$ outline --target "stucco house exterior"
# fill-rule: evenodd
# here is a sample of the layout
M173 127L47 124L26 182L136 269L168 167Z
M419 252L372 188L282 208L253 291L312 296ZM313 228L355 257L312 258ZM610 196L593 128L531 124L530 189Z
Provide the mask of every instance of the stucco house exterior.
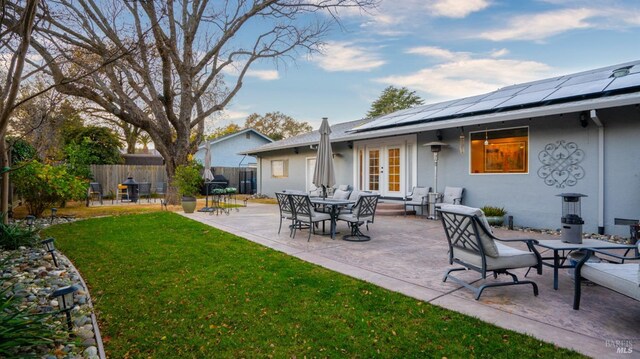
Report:
M423 145L437 140L446 143L439 155L436 191L442 192L445 186L465 187L463 204L476 207L487 205L503 207L514 217L514 225L554 229L560 228L562 206L559 193L573 192L588 195L582 199L582 217L585 222L583 231L628 235L628 227L615 225L615 218L640 219L640 60L578 73L506 87L486 94L411 108L376 118L333 124L331 138L338 184L350 184L359 190L373 190L388 198L400 198L415 186L434 187L434 159L430 146ZM246 152L257 157L258 192L271 195L281 189L310 189L319 132L313 132L258 147Z
M208 142L210 147L211 155L211 160L210 167L256 167L256 158L245 154L247 150L261 146L273 142L273 140L254 129L250 128L239 131L235 133L219 137ZM199 146L198 150L193 157L202 164L204 159L204 148L206 141Z

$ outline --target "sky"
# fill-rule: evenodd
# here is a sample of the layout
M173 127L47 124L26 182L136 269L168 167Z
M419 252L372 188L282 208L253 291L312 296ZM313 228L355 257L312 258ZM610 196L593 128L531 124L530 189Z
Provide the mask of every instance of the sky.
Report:
M279 111L299 121L307 121L315 128L319 127L322 117L328 117L331 124L361 119L387 86L405 87L416 92L427 104L490 92L505 86L627 62L640 59L640 0L381 0L377 9L364 14L351 11L341 13L341 26L336 26L324 40L323 53L311 56L301 55L285 64L258 64L245 79L243 87L221 117L208 124L208 130L234 122L242 125L249 114Z

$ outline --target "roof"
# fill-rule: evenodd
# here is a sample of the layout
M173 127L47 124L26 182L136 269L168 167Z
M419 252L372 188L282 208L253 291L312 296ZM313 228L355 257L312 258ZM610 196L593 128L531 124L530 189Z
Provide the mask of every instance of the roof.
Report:
M319 130L315 130L313 131L267 144L254 149L247 151L246 154L253 154L270 151L281 149L306 146L316 144L319 142L320 138ZM331 127L331 132L330 136L331 142L342 142L342 138L348 134L347 131L352 129L357 126L362 125L372 120L373 119L362 119L359 120L335 124Z
M125 165L164 165L164 160L162 156L150 154L123 154L124 162Z
M437 121L537 107L611 96L640 91L640 61L630 62L582 72L510 86L485 94L410 108L386 115L353 129L353 131L361 131L410 125L420 123Z
M210 146L211 145L217 143L222 142L229 139L243 134L247 132L252 132L263 138L269 142L273 142L273 139L272 139L258 131L252 128L248 128L237 132L218 137L214 139L209 141ZM199 148L204 147L205 142L204 142L199 145Z
M509 121L631 105L640 104L640 60L559 77L510 86L486 94L416 107L373 118L342 123L332 126L331 142L344 142L415 133L433 130ZM251 154L315 144L320 140L318 130L265 145L247 152Z

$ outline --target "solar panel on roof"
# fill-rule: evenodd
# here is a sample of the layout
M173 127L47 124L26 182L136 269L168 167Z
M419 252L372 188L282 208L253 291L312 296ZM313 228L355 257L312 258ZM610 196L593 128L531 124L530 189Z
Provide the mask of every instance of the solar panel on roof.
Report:
M593 81L585 83L580 83L575 85L569 86L563 86L555 92L548 96L545 100L549 100L572 97L578 96L582 96L595 93L602 92L613 80L612 78L600 79L602 80Z
M614 78L612 83L603 90L609 91L621 89L631 87L640 86L640 73L636 72L622 77Z
M514 96L501 104L500 105L501 108L516 106L527 104L531 104L536 103L541 101L551 94L558 90L557 88L553 88L540 91L525 93L520 93Z
M496 91L486 94L417 107L410 112L406 110L382 117L363 126L353 129L356 131L373 129L381 127L400 126L412 123L480 113L487 113L515 106L529 105L533 106L554 101L583 96L606 95L610 90L618 93L623 89L640 87L640 60L623 64L573 74L535 81L527 83L508 86ZM614 71L623 68L629 71L619 71L620 77L613 77Z
M477 103L465 109L465 112L475 112L493 109L508 99L503 97L504 98L500 98L488 100L484 100Z

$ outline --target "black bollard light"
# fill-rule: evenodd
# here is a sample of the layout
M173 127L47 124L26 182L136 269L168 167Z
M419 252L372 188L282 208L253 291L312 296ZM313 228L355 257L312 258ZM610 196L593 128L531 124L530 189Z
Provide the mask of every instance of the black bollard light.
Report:
M45 248L51 255L53 259L54 263L55 266L58 267L58 264L56 259L55 252L54 238L47 238L41 242L45 247Z
M65 312L67 321L68 329L70 333L72 330L72 324L70 311L75 306L74 299L74 295L80 288L76 285L72 285L70 286L62 287L52 293L52 296L57 299L61 311Z
M35 216L31 215L27 215L25 218L26 223L30 230L31 230L35 222Z
M54 218L56 218L57 210L57 208L51 208L51 214L50 223L53 223Z

